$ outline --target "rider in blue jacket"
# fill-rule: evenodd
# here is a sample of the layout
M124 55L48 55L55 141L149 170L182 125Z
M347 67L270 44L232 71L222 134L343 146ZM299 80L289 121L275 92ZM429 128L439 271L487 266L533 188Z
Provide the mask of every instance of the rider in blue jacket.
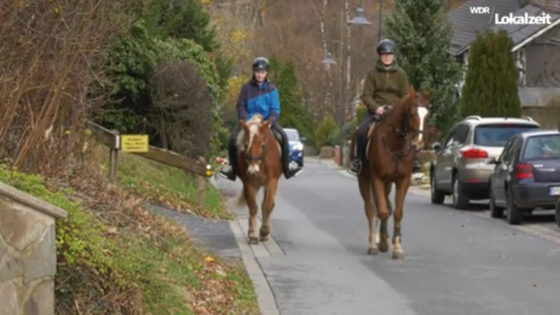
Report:
M282 128L278 123L280 112L280 104L278 91L274 85L269 82L267 78L269 67L269 63L267 59L263 57L259 57L254 60L252 65L253 73L253 78L243 85L237 103L237 112L239 120L249 120L253 115L258 114L262 115L263 119L269 120L273 131L281 135L282 157L284 175L287 179L299 173L300 168L290 169L289 152L289 143L286 135ZM221 172L230 180L235 180L237 172L237 153L236 140L240 130L239 126L232 132L228 147L230 164L231 167L222 168Z

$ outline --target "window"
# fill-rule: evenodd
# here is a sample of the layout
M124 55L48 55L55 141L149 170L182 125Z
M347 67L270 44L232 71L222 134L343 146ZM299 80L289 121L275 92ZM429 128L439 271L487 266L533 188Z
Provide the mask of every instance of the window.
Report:
M453 128L449 134L446 140L445 141L445 147L449 147L453 142L454 141L454 137L459 127L458 125L457 127Z
M559 133L554 135L533 136L527 139L527 143L524 150L523 157L524 160L547 159L560 159L560 137Z
M534 125L514 124L493 124L491 125L481 125L476 127L474 135L474 143L478 145L496 147L500 147L504 145L508 139L514 135L525 131L535 129L539 127Z
M501 154L499 158L499 161L504 162L510 162L511 158L511 154L510 153L512 149L514 141L514 139L509 139L511 140L507 141Z
M458 128L455 138L455 141L460 144L464 144L466 142L469 131L469 129L470 129L468 125L460 125Z
M450 133L445 143L445 147L448 147L452 145L461 144L465 143L468 134L469 128L467 125L462 124L457 126L450 132Z
M299 135L298 131L294 129L286 129L284 130L287 136L289 142L290 141L299 141L300 138Z

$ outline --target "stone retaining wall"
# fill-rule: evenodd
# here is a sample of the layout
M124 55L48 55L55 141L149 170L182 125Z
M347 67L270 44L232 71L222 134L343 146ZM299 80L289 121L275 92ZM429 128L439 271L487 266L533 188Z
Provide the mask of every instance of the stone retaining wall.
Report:
M43 201L23 193L10 186L0 183L0 315L39 314L54 314L54 278L56 268L55 218L66 217L66 212Z

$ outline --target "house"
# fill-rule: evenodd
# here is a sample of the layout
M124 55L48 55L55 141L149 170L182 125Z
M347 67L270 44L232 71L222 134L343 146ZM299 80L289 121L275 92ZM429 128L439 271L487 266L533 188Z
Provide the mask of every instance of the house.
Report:
M450 12L447 17L453 28L454 34L449 51L464 68L468 67L469 48L477 33L481 33L489 29L497 30L502 29L508 33L513 42L512 51L515 55L516 65L519 72L518 91L524 114L532 115L536 119L545 127L560 127L560 2L547 0L536 1L518 0L469 0ZM461 89L464 81L459 84ZM550 114L555 111L555 115Z

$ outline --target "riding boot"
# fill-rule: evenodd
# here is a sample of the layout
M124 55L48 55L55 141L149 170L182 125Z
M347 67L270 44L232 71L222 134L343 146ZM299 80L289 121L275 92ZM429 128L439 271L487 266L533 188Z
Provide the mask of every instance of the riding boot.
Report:
M282 158L283 172L286 179L287 179L291 178L294 174L290 168L289 144L287 137L282 131L282 141L281 145L282 149L282 154L281 152Z
M289 149L289 142L286 134L281 126L277 122L270 127L275 131L281 136L281 157L282 161L283 173L286 179L288 179L299 173L301 170L297 168L293 169L294 170L290 169L290 163L291 161Z
M356 138L356 154L354 159L352 160L351 165L350 172L356 175L360 174L366 159L367 132L373 116L369 114L361 123L358 130Z
M416 150L414 153L413 167L412 168L413 173L416 173L421 171L422 167L422 165L418 157L417 152Z

